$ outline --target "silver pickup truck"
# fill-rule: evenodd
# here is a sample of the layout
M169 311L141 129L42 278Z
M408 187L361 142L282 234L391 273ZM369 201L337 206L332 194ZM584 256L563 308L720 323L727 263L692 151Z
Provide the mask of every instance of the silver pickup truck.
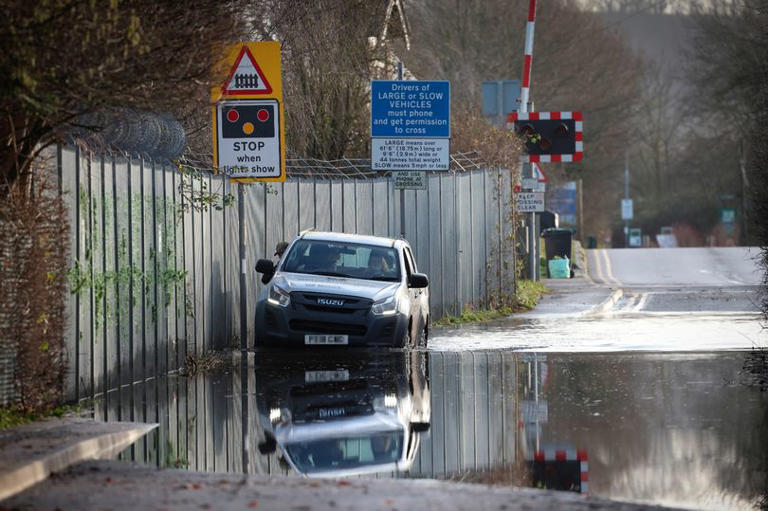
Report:
M271 259L260 259L255 269L269 280L258 296L255 318L255 347L328 346L372 346L405 347L425 345L429 326L429 297L427 276L419 273L409 244L405 240L339 233L310 231L303 233L292 241L276 265Z

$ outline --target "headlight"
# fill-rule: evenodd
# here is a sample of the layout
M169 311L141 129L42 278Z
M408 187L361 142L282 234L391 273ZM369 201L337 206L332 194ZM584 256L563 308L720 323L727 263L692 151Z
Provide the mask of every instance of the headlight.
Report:
M289 293L281 288L274 284L273 284L269 291L269 296L267 301L274 305L278 305L283 307L287 307L290 302L290 298Z
M282 414L280 408L273 408L271 409L270 410L270 415L269 413L270 422L275 423L281 420Z
M371 309L371 313L378 315L391 315L397 313L397 301L394 294L390 297L374 302L374 303Z
M374 408L378 410L383 411L383 409L392 409L397 408L398 404L398 399L396 394L392 393L388 393L381 396L374 398L373 403Z

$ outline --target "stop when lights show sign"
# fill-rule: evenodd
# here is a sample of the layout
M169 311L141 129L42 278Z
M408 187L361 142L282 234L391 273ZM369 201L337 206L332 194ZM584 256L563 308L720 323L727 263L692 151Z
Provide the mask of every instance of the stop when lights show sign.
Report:
M220 62L215 71L221 85L212 88L214 139L214 166L234 180L245 182L262 181L285 181L285 145L284 140L280 44L276 42L247 42L233 45L228 48L228 57Z

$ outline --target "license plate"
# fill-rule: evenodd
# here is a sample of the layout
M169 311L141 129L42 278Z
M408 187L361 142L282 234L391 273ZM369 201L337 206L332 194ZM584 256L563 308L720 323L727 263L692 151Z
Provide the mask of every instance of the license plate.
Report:
M345 369L341 369L339 370L327 370L305 371L305 383L325 382L348 381L349 379L349 371Z
M348 345L348 335L329 335L309 334L305 336L305 345Z
M333 418L342 417L346 415L346 410L343 408L320 408L318 411L318 418L323 419L329 419Z

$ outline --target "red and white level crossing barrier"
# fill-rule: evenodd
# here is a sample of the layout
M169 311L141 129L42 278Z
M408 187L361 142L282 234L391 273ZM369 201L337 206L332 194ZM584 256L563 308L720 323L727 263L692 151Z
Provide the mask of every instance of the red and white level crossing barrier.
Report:
M526 31L524 55L524 61L523 78L521 86L519 112L526 112L529 99L530 86L532 67L533 46L534 38L536 0L529 0L529 6L528 17L526 25Z
M582 449L579 450L575 449L545 449L534 452L534 461L540 462L555 461L578 461L580 464L580 493L585 494L589 492L588 477L588 460L587 451Z

